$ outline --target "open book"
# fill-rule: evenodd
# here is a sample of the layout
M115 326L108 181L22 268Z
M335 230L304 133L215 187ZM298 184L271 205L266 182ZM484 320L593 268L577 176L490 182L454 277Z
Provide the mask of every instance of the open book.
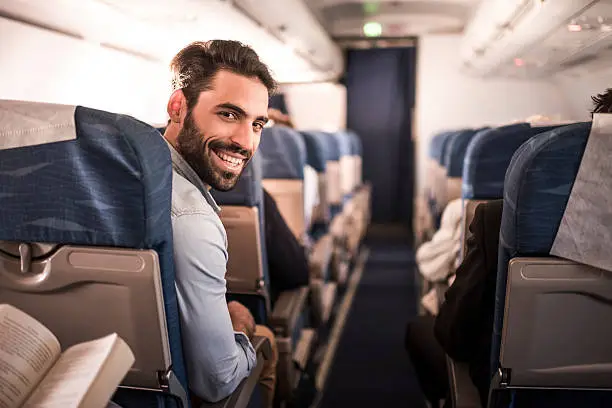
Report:
M0 408L105 408L118 386L134 362L134 356L128 345L115 333L102 338L72 346L62 353L59 341L47 328L35 319L18 309L7 304L0 304Z

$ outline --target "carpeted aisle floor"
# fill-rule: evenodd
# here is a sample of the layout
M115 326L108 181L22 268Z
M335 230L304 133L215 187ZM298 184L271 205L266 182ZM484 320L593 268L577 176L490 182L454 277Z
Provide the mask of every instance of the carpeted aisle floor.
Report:
M409 360L403 348L403 340L406 321L417 314L416 303L417 290L413 275L415 271L413 250L408 244L399 239L386 238L369 239L366 244L370 249L370 254L347 319L326 383L320 408L348 407L353 408L394 407L405 407L418 408L425 407L425 403Z

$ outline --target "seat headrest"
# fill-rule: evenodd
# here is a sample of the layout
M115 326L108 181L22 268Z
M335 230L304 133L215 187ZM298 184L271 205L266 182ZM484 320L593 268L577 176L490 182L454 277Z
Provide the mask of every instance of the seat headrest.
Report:
M481 130L474 130L470 129L457 132L449 143L445 153L447 157L445 160L447 172L447 176L457 178L462 176L463 165L467 148L472 138Z
M509 165L504 181L504 207L501 228L500 243L511 257L519 255L524 256L544 256L548 255L564 213L581 161L591 129L591 122L559 127L531 138L516 151Z
M448 131L437 134L431 139L428 152L430 158L436 160L440 165L442 162L444 145L446 144L447 140L453 132Z
M0 240L110 246L136 248L152 248L166 240L171 231L170 217L172 170L169 150L159 131L129 116L110 113L78 106L73 113L74 129L59 127L55 130L68 133L76 130L75 137L53 143L45 143L0 150ZM44 108L59 111L63 109L56 105L35 103L21 104L19 108L23 118L17 125L22 126L29 122L29 113ZM36 132L43 124L31 123L31 130ZM1 133L11 132L3 120ZM12 106L9 102L2 106Z
M462 198L484 200L491 199L498 199L503 197L504 180L507 168L514 153L521 145L535 135L555 129L557 126L533 128L527 123L521 123L487 130L474 136L467 149L463 169L463 175Z
M355 132L351 130L347 130L346 133L349 137L351 142L351 153L352 155L361 156L362 154L362 143L360 138Z
M306 145L301 135L296 131L290 128L283 126L275 126L268 128L264 128L259 147L258 152L261 156L262 161L263 179L304 179L304 167L306 164Z
M220 205L230 205L252 207L257 207L263 204L262 177L262 162L260 153L258 150L244 169L240 178L233 189L225 192L217 191L211 188L211 192L216 202Z
M344 132L340 131L338 132L330 133L332 136L340 157L349 156L351 155L351 144L350 137Z
M451 132L450 132L448 137L445 139L443 141L440 154L441 154L439 164L446 169L448 169L448 167L450 156L448 153L452 144L453 140L464 131L468 129L463 129Z
M307 152L307 163L319 173L325 172L327 159L328 155L327 148L325 141L326 136L319 132L313 131L302 131L301 134L303 138Z
M328 156L327 159L329 161L339 161L341 156L340 148L339 143L333 133L327 132L322 132L325 136L324 140L327 147Z

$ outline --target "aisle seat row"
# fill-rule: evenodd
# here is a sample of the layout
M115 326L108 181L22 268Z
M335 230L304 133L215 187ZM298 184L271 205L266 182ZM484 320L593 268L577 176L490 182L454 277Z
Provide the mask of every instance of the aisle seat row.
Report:
M9 119L1 130L0 162L0 302L13 304L44 323L59 339L63 348L116 331L134 351L136 362L113 399L123 407L190 407L189 387L181 338L181 320L176 297L170 215L172 170L168 146L157 129L130 117L86 108L27 102L0 101L0 106ZM342 290L369 222L370 188L362 183L359 138L353 133L298 132L279 126L265 128L260 149L249 163L235 189L226 193L214 192L228 236L227 297L247 305L258 323L266 324L274 331L279 349L277 399L289 400L313 356L333 321L333 309L341 300ZM265 244L265 225L262 186L274 196L282 214L297 238L309 248L311 278L309 286L285 293L271 294ZM230 398L203 406L258 406L257 380L265 359L270 357L270 345L264 337L252 340L258 355L257 365Z
M494 328L492 336L490 407L552 407L609 406L612 402L612 372L610 368L612 332L605 329L607 320L612 317L611 298L612 259L605 247L606 237L612 237L612 225L609 221L608 195L612 192L612 169L608 164L606 152L612 151L610 115L596 115L591 123L534 125L523 123L482 130L474 133L463 152L461 196L464 210L462 220L463 250L457 254L459 263L465 251L465 234L478 204L495 199L504 199L500 236ZM477 407L482 406L464 364L449 359L452 405L456 407ZM445 168L446 181L439 176L442 172L432 156L428 167L433 170L428 186L437 210L445 200L456 195L448 182L456 172L450 167ZM468 131L442 133L433 139L430 148L433 157L441 150L451 151Z

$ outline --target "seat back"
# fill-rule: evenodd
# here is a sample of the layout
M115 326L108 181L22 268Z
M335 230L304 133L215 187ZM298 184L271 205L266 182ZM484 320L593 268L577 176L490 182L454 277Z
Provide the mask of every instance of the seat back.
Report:
M470 142L467 148L463 165L462 196L464 207L464 214L462 220L462 242L463 254L465 253L466 235L474 215L475 210L478 204L491 200L503 198L503 188L505 174L511 159L517 149L530 138L540 133L544 133L558 126L538 127L532 127L526 123L521 123L485 130L477 133Z
M333 132L334 138L340 153L340 184L343 200L352 193L354 183L354 164L352 152L352 142L350 136L344 131Z
M351 142L351 154L353 162L353 175L353 189L361 185L363 181L362 178L362 158L363 150L361 140L357 134L353 130L349 130L346 132L349 137Z
M323 133L315 131L305 131L301 133L306 149L306 159L309 166L314 169L317 174L317 182L319 199L313 211L310 224L320 224L327 225L330 221L331 217L330 212L330 206L327 193L327 160L328 154L325 140L326 136Z
M448 167L448 163L450 156L448 153L453 140L461 131L448 132L448 136L443 139L440 151L440 155L438 163L440 165L436 167L433 189L433 193L435 205L435 210L436 216L438 219L441 215L448 202L448 184L447 179Z
M273 196L282 215L290 229L299 241L303 240L311 221L314 208L318 200L318 178L315 170L308 166L306 160L307 152L305 143L301 135L292 129L282 126L275 126L265 129L259 148L262 157L263 175L263 186Z
M86 108L27 102L0 101L3 118L0 143L0 302L14 305L45 324L58 338L63 348L115 332L127 342L135 356L135 363L123 381L114 399L125 407L144 406L190 406L185 392L188 388L180 338L179 315L174 283L172 228L170 217L172 170L168 148L162 137L155 129L130 117Z
M226 275L228 296L228 300L237 300L247 306L259 325L267 322L270 310L269 281L267 254L265 243L265 226L262 185L262 157L258 151L246 166L239 180L232 190L224 192L213 190L211 192L216 201L221 207L220 217L226 231L228 240L228 258Z
M612 286L609 273L599 269L556 258L549 255L566 208L591 130L591 123L581 123L558 128L535 136L517 150L507 170L504 186L504 206L501 226L492 355L492 369L498 372L498 386L513 389L525 388L556 389L561 391L515 391L515 402L536 398L542 401L538 406L594 406L587 402L590 398L604 399L607 407L612 401L612 393L580 392L567 390L612 389L611 373L608 362L612 360L609 344L612 339L612 332L605 323L612 317ZM559 395L563 395L560 405Z
M340 158L341 160L341 153L339 143L333 133L324 132L328 155L327 160L327 192L328 200L330 204L332 213L332 217L341 211L343 202L342 183Z
M458 132L455 135L449 143L445 154L446 182L446 197L447 203L461 197L461 180L464 161L468 145L475 135L479 133L481 130L466 129Z

